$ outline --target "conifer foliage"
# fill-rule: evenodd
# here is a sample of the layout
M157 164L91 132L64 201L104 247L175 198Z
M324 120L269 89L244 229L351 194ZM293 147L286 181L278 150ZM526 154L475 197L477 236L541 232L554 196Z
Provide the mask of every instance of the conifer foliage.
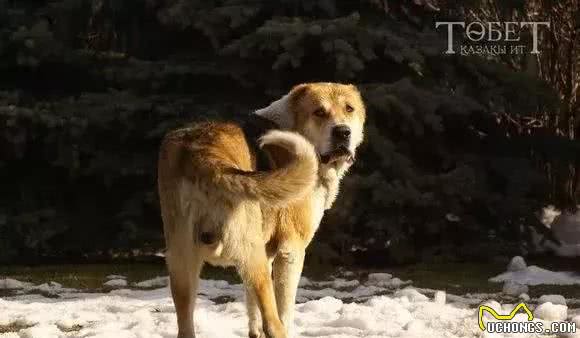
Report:
M369 0L353 1L325 0L215 0L104 0L14 1L0 0L0 137L2 189L0 203L0 260L33 260L42 257L66 257L107 253L153 252L163 245L155 186L157 149L164 131L191 120L232 117L264 106L299 82L330 81L356 83L363 92L368 111L367 135L357 163L345 181L335 209L327 214L311 251L310 262L336 261L380 264L418 260L480 258L482 252L511 253L528 247L531 233L542 231L534 214L542 204L553 201L540 154L550 154L552 163L568 160L557 154L577 154L580 146L571 138L546 137L528 133L513 133L509 121L541 112L557 112L562 101L545 76L513 66L513 60L445 55L446 35L434 29L437 18L466 18L471 12L450 2ZM471 6L481 9L483 5L474 1Z

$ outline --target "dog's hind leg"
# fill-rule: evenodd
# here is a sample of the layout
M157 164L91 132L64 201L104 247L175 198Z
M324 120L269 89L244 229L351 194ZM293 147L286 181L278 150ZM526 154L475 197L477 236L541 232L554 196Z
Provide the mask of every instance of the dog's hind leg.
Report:
M248 315L249 323L248 321L249 333L249 338L264 338L262 326L262 320L256 296L252 289L246 288L246 304Z
M287 338L286 332L279 318L275 299L273 285L268 261L264 248L257 246L250 254L249 260L238 266L239 272L251 296L255 296L255 300L261 313L263 331L268 338ZM253 314L249 313L250 317ZM251 297L249 297L251 303Z
M179 255L168 252L167 263L170 279L170 284L171 292L175 306L177 316L178 332L178 338L195 338L194 325L194 313L199 276L203 263L198 252L194 252L194 248L190 247L188 253L183 251L183 255Z
M262 328L263 324L259 306L257 300L256 295L253 291L246 287L246 304L249 320L248 327L249 325L249 338L265 338L264 333ZM271 270L272 264L270 261L268 265L269 269L269 273L271 276Z

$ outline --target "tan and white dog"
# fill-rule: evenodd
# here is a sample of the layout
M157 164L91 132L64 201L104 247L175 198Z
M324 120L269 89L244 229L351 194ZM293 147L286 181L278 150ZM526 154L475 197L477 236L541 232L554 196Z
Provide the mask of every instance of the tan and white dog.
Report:
M234 123L204 122L170 132L165 137L161 145L158 168L158 184L167 250L166 257L173 299L176 308L179 338L195 338L193 317L199 272L205 262L215 265L234 265L243 280L246 290L250 337L287 338L293 322L293 312L297 287L303 266L305 252L319 225L324 212L331 207L338 193L339 182L353 161L356 149L362 141L365 118L365 108L360 94L355 86L333 83L311 83L296 86L287 95L254 113L276 125L277 129L266 132L259 140L259 147L268 155L270 166L268 170L258 170L257 163L258 156L240 125Z

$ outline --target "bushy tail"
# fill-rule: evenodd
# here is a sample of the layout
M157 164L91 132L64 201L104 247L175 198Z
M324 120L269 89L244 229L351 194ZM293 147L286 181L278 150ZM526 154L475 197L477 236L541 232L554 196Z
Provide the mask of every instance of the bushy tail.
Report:
M318 160L313 146L302 136L294 132L274 130L270 131L260 138L259 142L260 148L281 148L288 153L285 157L289 158L283 166L269 171L260 171L250 172L229 168L219 172L213 177L213 181L230 193L243 195L245 197L258 200L266 205L273 206L283 206L302 197L313 188L317 180Z

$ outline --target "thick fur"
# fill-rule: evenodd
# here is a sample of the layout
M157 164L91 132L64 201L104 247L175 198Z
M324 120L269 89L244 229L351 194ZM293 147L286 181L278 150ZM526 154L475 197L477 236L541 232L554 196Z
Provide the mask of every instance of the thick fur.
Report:
M193 182L201 181L214 188L224 190L236 198L253 199L265 204L276 206L285 205L301 197L313 188L317 176L318 164L317 156L313 147L305 138L294 132L274 130L269 132L260 139L260 148L276 147L282 148L289 152L294 160L286 166L268 172L253 171L241 161L230 158L234 153L220 153L218 147L207 147L199 150L200 145L214 142L218 145L231 142L221 139L230 133L231 138L244 144L240 129L233 125L219 125L215 123L202 123L191 128L179 130L166 136L163 145L173 142L184 151L180 164L183 175ZM243 145L239 145L237 150L248 151ZM196 142L188 142L184 137L191 139ZM210 131L221 131L222 133L214 133Z
M305 250L315 233L325 210L331 207L336 197L340 180L348 170L349 162L339 160L328 164L318 163L316 153L323 154L333 149L332 130L337 124L350 126L352 136L348 148L353 155L362 140L365 111L360 95L354 86L329 83L296 85L289 94L255 113L276 122L283 130L268 131L259 141L260 148L267 152L273 170L257 171L256 155L237 124L210 122L200 123L168 133L162 142L158 170L158 182L172 294L175 304L180 338L195 338L193 321L198 277L204 263L235 266L240 274L246 288L250 337L287 338L292 326L295 295L304 260Z

